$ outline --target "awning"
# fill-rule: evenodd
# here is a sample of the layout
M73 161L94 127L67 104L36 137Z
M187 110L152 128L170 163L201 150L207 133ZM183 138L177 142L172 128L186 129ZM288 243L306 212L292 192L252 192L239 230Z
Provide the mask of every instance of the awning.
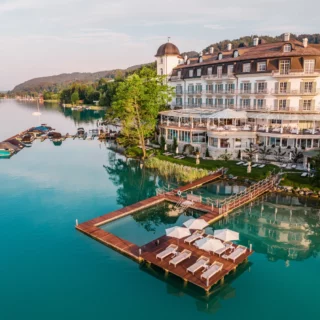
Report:
M210 116L209 118L214 119L246 119L247 117L247 112L245 111L238 111L231 109L224 109L224 110L217 112Z

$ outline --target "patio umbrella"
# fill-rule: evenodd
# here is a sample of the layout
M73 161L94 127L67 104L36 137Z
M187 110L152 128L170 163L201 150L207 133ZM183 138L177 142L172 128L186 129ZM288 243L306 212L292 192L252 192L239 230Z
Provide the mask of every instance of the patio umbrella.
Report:
M167 229L166 230L166 235L169 237L177 238L178 240L185 237L189 236L191 234L189 229L182 227L177 226Z
M195 244L198 248L207 251L216 251L220 249L224 248L224 246L220 240L209 238L203 238L201 239L196 241Z
M208 226L208 223L203 219L196 219L192 218L183 223L184 226L190 229L202 230L203 229Z
M214 237L215 237L224 241L228 241L239 240L239 233L228 229L221 229L219 230L215 230L214 233Z

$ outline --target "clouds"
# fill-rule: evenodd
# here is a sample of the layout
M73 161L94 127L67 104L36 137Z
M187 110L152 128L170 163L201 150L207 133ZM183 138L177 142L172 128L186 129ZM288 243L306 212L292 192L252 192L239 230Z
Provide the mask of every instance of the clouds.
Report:
M302 33L307 32L317 32L320 26L316 14L320 6L316 1L304 0L304 6L314 8L307 17L297 10L297 0L258 0L244 0L240 2L236 0L222 1L203 0L196 2L192 0L90 0L0 0L0 17L1 21L0 36L0 75L0 90L9 89L16 84L33 77L49 75L53 73L79 71L95 71L129 66L134 64L153 61L156 48L170 36L172 41L183 51L195 50L199 51L208 45L220 40L237 38L244 35L259 34L269 34L273 35L288 32Z

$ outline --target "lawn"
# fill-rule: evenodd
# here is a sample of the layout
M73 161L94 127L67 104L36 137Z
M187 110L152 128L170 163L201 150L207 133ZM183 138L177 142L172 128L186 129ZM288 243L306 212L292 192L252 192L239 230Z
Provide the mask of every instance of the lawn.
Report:
M247 167L242 166L240 165L236 165L237 161L212 160L206 160L200 159L200 164L196 166L196 159L187 157L183 159L179 160L169 156L160 155L156 156L161 160L169 161L175 163L188 166L201 168L206 169L211 171L223 167L228 169L228 174L231 174L240 178L246 179L259 180L266 178L267 174L275 169L277 173L280 170L279 167L272 165L268 164L263 168L252 168L251 174L247 173Z

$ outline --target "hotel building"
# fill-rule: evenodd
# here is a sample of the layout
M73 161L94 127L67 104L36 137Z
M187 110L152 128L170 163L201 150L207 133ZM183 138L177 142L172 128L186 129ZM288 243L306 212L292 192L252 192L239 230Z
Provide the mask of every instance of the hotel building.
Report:
M169 111L161 112L160 130L169 145L176 138L181 152L186 144L190 144L204 155L207 148L214 159L226 149L236 157L239 150L243 150L253 144L272 148L280 146L288 151L296 147L302 150L316 149L320 147L320 45L308 44L308 38L301 42L290 39L290 34L286 33L281 42L265 43L258 38L254 38L252 46L241 45L234 49L230 43L223 51L215 51L213 47L193 58L182 57L177 47L169 42L160 46L156 53L158 75L167 75L169 85L174 88L175 96Z

